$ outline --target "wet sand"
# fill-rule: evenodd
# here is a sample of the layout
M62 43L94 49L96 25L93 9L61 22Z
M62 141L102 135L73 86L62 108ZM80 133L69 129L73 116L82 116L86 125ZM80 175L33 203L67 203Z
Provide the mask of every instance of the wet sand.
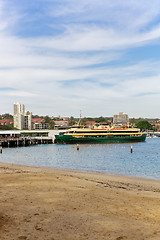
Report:
M36 239L41 240L93 240L98 239L117 240L128 239L139 240L143 239L156 240L160 240L160 181L142 179L108 175L97 173L90 173L64 170L28 167L16 165L0 163L0 240L32 240Z

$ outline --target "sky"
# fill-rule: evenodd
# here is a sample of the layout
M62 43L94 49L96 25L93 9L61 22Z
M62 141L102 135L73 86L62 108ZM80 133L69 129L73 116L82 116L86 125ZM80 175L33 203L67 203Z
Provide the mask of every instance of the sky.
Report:
M160 118L160 1L156 0L152 1L148 0L118 0L114 1L108 0L28 0L0 0L0 114L5 113L9 113L13 114L13 104L17 102L23 103L27 110L31 111L33 114L55 116L70 116L79 117L80 113L85 117L112 116L121 112L127 113L131 117Z

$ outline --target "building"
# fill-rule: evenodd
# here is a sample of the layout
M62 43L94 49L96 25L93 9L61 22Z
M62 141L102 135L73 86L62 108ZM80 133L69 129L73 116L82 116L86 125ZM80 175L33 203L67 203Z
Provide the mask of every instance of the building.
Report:
M25 107L24 105L19 103L15 103L14 106L13 121L14 119L14 127L21 130L22 128L23 130L23 120L25 111Z
M95 126L96 124L96 122L94 121L86 121L85 124L88 128L92 127L91 128Z
M55 128L67 128L69 124L69 120L54 120L55 126Z
M104 128L108 128L110 125L108 121L108 123L106 122L100 122L99 125L100 126Z
M0 125L6 126L7 125L12 125L13 124L13 120L11 119L3 119L1 120L0 121Z
M123 113L124 112L119 112L119 114L118 115L114 115L113 118L113 124L120 124L124 125L130 122L129 121L128 115Z
M32 126L32 113L28 111L25 111L25 107L24 104L18 103L14 103L14 113L13 117L14 123L14 127L20 130L24 129L28 129L31 130Z
M25 111L24 118L24 128L22 129L27 129L31 130L32 128L32 113L28 111L26 113Z
M19 114L24 114L25 112L25 108L24 104L16 103L14 103L14 115Z
M42 118L32 118L32 129L38 129L36 130L41 129L48 129L49 128L49 124L44 122L44 119Z

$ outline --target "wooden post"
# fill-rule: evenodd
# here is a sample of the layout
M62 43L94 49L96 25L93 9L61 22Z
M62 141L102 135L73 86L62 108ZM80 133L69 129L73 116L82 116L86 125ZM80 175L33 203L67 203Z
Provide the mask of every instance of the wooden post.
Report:
M2 146L0 146L0 152L2 155Z
M131 146L131 153L133 153L132 144Z
M79 145L77 143L77 150L79 150Z
M24 139L24 147L25 145L25 137Z

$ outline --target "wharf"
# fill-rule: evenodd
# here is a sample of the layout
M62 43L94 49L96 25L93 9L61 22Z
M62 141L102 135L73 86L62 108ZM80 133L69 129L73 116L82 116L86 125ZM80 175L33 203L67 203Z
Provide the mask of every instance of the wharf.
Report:
M53 143L53 139L49 137L4 137L6 138L2 137L4 138L0 138L0 146L3 147L17 147L28 146L40 144L51 144Z

